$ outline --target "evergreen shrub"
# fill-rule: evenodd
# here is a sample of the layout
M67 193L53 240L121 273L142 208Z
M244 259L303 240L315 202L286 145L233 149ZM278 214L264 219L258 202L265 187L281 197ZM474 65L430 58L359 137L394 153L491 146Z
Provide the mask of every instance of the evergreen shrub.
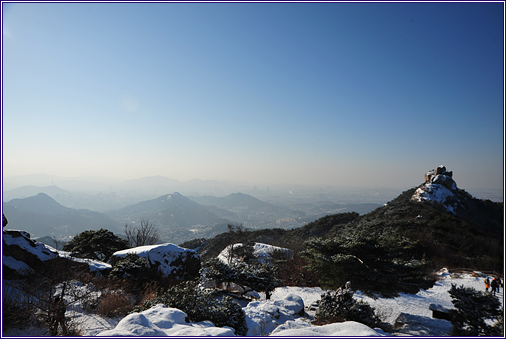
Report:
M233 283L240 286L245 291L249 288L256 291L265 291L268 300L271 292L277 287L280 286L280 282L277 278L277 267L270 264L253 265L249 265L245 263L239 262L228 265L216 258L207 261L201 271L201 275L204 276L206 281L213 281L218 286L223 283Z
M502 311L501 304L497 297L489 293L478 291L473 288L461 286L457 287L453 283L449 292L452 298L452 302L455 308L450 311L451 322L453 326L452 331L452 335L459 336L488 336L503 335L502 330ZM494 325L487 323L487 319L496 321Z
M198 287L197 281L189 281L177 286L172 287L164 292L158 293L156 297L146 301L140 306L136 307L135 312L141 312L150 308L158 304L163 304L168 307L177 308L186 313L187 317L187 322L199 322L207 320L211 321L215 326L220 327L228 326L235 329L236 336L246 336L248 329L246 321L246 316L239 303L235 302L228 295L219 300L216 297L216 290L208 290Z
M350 321L354 321L362 323L372 328L383 326L382 323L378 316L376 316L374 309L367 303L363 301L356 301L353 297L354 293L347 283L347 287L338 289L334 291L328 291L323 294L319 303L319 308L317 309L313 323L317 325L321 325L338 322Z
M153 277L156 273L155 269L151 268L148 262L145 258L139 256L133 253L128 253L125 258L122 259L115 263L112 269L109 274L109 277L116 279L127 279L139 282L147 281L151 277Z

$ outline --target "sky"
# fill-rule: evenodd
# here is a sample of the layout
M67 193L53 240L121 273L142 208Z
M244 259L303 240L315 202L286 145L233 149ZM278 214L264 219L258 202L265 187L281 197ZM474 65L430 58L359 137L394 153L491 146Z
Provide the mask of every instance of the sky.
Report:
M256 184L292 184L373 188L390 187L411 188L423 182L424 172L445 164L460 188L503 189L504 75L504 2L488 3L2 3L2 177L43 173L60 176L106 176L123 180L159 175L183 181L193 179L235 181Z

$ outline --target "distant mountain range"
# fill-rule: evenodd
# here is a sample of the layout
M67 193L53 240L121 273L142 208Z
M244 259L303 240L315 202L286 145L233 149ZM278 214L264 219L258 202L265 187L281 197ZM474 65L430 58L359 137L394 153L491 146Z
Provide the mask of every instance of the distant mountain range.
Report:
M60 238L74 236L85 230L96 230L101 228L105 228L115 233L119 233L122 229L122 225L104 214L83 209L78 210L63 206L46 194L40 193L34 196L22 199L12 199L11 201L3 203L3 212L6 216L8 220L8 224L6 228L22 230L29 232L32 237L53 236Z
M48 194L52 194L62 201L72 200L72 192L54 186L41 187L27 186L12 191L11 194L29 195L40 190L47 192L20 199L13 199L4 204L4 212L9 220L8 228L27 230L34 237L54 236L61 239L74 236L83 231L106 228L119 235L124 234L124 224L129 223L136 227L142 220L154 223L158 229L161 237L160 241L178 244L195 238L210 238L227 230L227 224L240 224L249 229L276 228L297 228L328 214L336 212L336 207L340 211L348 211L353 206L360 210L360 204L347 206L328 203L315 207L309 204L300 210L264 202L250 195L242 193L234 193L224 197L205 196L188 198L178 193L160 195L157 199L144 200L112 211L101 213L83 209L75 209L66 207ZM367 204L364 208L369 211L379 206L375 204ZM98 201L102 198L107 200L107 196L97 196ZM330 210L324 209L331 206Z

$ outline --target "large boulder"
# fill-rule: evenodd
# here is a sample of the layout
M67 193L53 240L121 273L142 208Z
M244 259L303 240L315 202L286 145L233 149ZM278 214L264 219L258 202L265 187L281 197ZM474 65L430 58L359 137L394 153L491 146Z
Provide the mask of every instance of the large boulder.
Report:
M288 249L267 244L261 243L254 243L253 248L253 253L254 259L252 260L254 263L261 264L268 263L272 261L272 256L278 254L282 255L287 258L291 258L294 252ZM235 255L243 245L242 243L237 243L235 244L229 245L218 255L218 259L225 263L240 261L245 258L237 258L235 257L230 260L230 255L235 256Z
M446 210L456 215L459 210L463 210L463 205L468 196L457 188L456 182L453 179L453 173L446 170L446 167L441 165L436 169L427 171L424 176L425 180L424 184L418 187L412 197L412 200L420 202L426 201L430 201L438 203L445 207Z
M25 231L15 230L3 230L3 266L4 278L10 279L13 278L18 278L24 275L42 271L56 265L62 266L62 262L68 261L67 266L77 271L86 272L93 272L112 269L110 265L95 260L75 258L70 256L70 252L58 251L51 247L42 243L32 240L29 233Z
M453 181L452 177L453 175L452 171L447 171L445 166L441 165L434 169L430 170L425 173L424 178L425 179L424 183L427 183L434 182L435 179L436 181L436 177L442 177L446 178L447 182L451 181L447 179L451 179Z
M13 277L24 273L37 272L44 266L44 262L59 257L58 253L50 249L43 244L34 241L30 238L30 234L24 231L14 230L3 230L3 263L4 277Z
M159 272L164 276L170 278L174 278L180 280L190 280L198 276L201 266L200 259L196 251L190 249L186 249L170 243L166 243L166 244L143 246L133 248L116 252L111 256L110 263L113 265L123 258L127 257L127 254L132 253L144 258L148 261L149 265L153 267L157 267Z

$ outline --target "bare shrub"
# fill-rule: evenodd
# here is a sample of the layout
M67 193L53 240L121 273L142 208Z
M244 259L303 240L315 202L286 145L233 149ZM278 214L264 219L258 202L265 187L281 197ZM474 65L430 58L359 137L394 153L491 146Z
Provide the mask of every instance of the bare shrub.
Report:
M125 224L125 234L127 238L128 243L130 247L136 247L156 244L160 238L159 235L158 229L154 223L148 221L150 220L141 220L139 227L134 227L128 223Z
M132 296L121 290L108 290L103 292L101 300L97 310L100 315L107 317L112 317L125 316L135 309L134 301Z
M279 260L274 263L278 269L278 276L281 281L283 286L291 286L310 287L319 286L317 273L305 269L305 266L307 266L307 262L296 252L293 257L285 261Z

